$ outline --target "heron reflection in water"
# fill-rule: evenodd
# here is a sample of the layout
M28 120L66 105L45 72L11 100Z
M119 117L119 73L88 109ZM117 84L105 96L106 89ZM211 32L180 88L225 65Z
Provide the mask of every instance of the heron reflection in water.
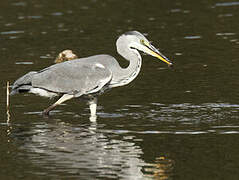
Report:
M139 50L147 54L155 57L166 63L170 66L173 64L153 46L151 44L144 35L137 31L130 31L121 35L116 42L117 52L129 62L128 68L122 68L114 57L104 54L91 56L89 57L76 59L56 64L39 71L32 71L16 80L13 85L11 94L28 92L43 96L49 97L60 96L60 99L43 111L43 114L48 115L50 111L58 105L73 98L86 98L90 107L91 117L96 117L97 99L98 95L102 94L105 90L126 85L135 79L141 69L142 59Z

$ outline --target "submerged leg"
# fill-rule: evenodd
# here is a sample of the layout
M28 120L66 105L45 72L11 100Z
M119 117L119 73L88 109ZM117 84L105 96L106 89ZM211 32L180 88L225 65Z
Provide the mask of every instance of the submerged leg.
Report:
M96 121L96 117L97 103L97 98L95 97L90 100L89 101L90 112L91 114L90 120L92 121Z
M48 107L48 108L43 111L44 116L45 115L49 115L49 112L53 109L58 105L74 97L74 95L64 94L59 100L52 105Z

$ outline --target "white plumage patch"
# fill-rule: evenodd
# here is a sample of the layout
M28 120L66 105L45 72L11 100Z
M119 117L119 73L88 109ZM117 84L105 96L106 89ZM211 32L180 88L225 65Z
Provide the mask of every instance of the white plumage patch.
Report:
M101 65L103 64L97 63L95 65L100 68L105 68L105 66Z
M43 89L39 88L31 88L29 92L34 94L38 94L37 95L51 98L57 96L57 93L47 91Z

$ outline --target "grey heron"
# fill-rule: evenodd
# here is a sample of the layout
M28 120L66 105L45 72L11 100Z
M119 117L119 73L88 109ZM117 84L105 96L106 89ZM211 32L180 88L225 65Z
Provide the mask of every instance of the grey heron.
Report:
M117 52L129 62L128 67L122 68L114 57L104 54L81 58L56 64L39 71L32 71L26 74L15 81L13 85L11 94L27 92L37 94L37 95L49 97L60 96L60 99L43 111L44 114L48 115L50 111L58 105L70 99L82 97L83 98L87 98L90 109L91 117L96 117L97 99L98 95L102 94L105 90L126 85L135 79L141 70L142 59L139 50L147 54L155 57L168 64L169 66L172 65L171 61L163 55L149 42L144 35L137 31L130 31L119 36L116 42Z

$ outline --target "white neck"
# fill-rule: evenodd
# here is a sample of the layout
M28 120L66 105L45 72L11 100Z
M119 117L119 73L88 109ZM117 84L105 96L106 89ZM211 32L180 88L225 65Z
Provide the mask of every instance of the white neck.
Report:
M142 59L141 56L138 51L134 49L129 49L131 48L128 47L124 48L124 52L128 51L126 52L128 53L122 53L120 50L119 54L121 54L124 58L130 62L128 67L127 68L123 68L118 72L117 73L117 78L111 83L110 84L111 87L115 87L122 86L128 84L136 78L140 71L142 63Z

